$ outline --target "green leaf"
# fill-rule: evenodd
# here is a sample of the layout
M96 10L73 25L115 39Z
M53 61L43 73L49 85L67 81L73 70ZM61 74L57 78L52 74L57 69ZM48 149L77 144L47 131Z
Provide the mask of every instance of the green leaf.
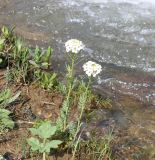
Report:
M22 91L18 91L15 96L12 97L8 99L7 103L9 104L15 101L15 99L16 101L19 96L20 96L21 92Z
M40 143L38 139L32 137L28 139L27 142L31 147L31 150L34 151L40 150Z
M5 126L7 128L13 129L14 125L14 123L11 119L7 119L10 117L1 119L2 122Z
M47 68L49 64L47 62L43 62L41 65L41 67L43 67Z
M4 43L5 39L0 39L0 45L2 45Z
M2 101L7 101L7 99L11 97L11 90L9 89L5 89L4 91L0 93L0 103L4 102Z
M29 128L29 129L33 136L34 134L34 136L37 135L38 135L38 129L34 128Z
M44 148L45 152L49 153L51 148L58 148L58 144L59 145L63 142L59 140L53 140L45 144Z
M35 52L34 59L36 63L40 63L41 59L41 52L39 47L37 46L36 45Z
M43 61L49 64L50 59L53 51L51 47L48 47L47 51L46 52L43 57Z
M38 133L39 137L45 139L49 138L53 135L54 135L57 129L56 130L56 126L52 126L50 122L46 122L42 124L38 129Z
M34 66L34 67L39 68L39 66L35 61L31 60L29 60L29 63Z
M46 152L45 149L45 144L44 143L40 143L40 145L39 152L42 153Z
M2 26L2 32L5 37L8 37L9 35L9 29L8 28L4 26L3 28Z
M13 129L14 125L14 122L10 119L9 115L11 112L5 109L0 109L0 122L3 127L4 125L4 128L8 128Z
M0 64L4 61L2 60L4 59L0 58Z
M8 117L11 112L8 110L4 109L0 109L0 118L4 118Z
M20 50L21 52L22 46L23 45L21 40L19 39L17 39L16 44L16 46L19 52Z

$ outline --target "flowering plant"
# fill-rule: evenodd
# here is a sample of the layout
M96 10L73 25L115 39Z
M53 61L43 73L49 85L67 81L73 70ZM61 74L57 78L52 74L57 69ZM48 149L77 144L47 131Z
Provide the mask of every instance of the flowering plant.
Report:
M66 50L66 52L79 53L80 51L81 50L85 47L83 43L81 43L83 42L76 39L72 39L68 40L65 44Z
M83 66L83 68L86 74L90 77L91 76L96 77L102 70L102 69L101 65L98 64L94 62L90 61L86 62Z
M70 63L67 67L67 72L68 72L67 76L71 79L73 78L73 73L75 62L76 60L77 62L78 56L77 58L77 53L81 52L79 51L83 49L84 49L85 46L82 41L75 39L72 39L68 40L65 44L66 52L68 53L67 55L69 59Z
M72 91L74 90L77 80L78 79L74 78L74 71L75 63L78 59L78 57L77 53L78 53L85 47L81 40L80 41L76 39L70 39L65 43L66 53L67 51L67 56L69 63L70 64L66 65L67 72L66 76L65 97L63 102L61 111L59 119L57 121L57 125L59 129L60 127L63 131L66 130L68 123L68 117L72 102L71 103L71 99Z

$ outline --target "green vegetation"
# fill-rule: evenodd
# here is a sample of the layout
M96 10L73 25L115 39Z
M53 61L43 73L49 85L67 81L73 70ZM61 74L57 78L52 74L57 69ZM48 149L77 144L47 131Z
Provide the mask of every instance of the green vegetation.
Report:
M43 160L47 159L46 158L46 154L50 152L53 149L60 149L59 146L61 146L61 149L65 152L67 147L67 150L71 151L72 159L76 159L76 155L79 155L80 150L84 148L86 149L88 154L92 154L90 150L93 150L93 155L94 159L102 159L106 155L110 156L110 146L111 140L101 140L92 139L87 142L83 142L81 139L82 132L81 128L82 124L82 119L84 115L86 109L88 109L93 100L98 106L98 104L102 105L105 101L94 95L91 91L91 84L93 80L101 71L101 66L91 61L83 66L85 72L88 80L88 82L86 82L79 80L75 77L75 65L78 60L78 56L77 54L84 46L81 41L75 40L70 40L66 43L66 47L68 62L66 65L66 72L64 78L64 82L59 82L59 77L56 73L51 71L51 64L50 62L53 51L50 46L46 51L40 49L37 45L34 50L25 46L21 39L17 38L13 33L13 29L11 30L3 26L0 37L0 68L6 68L7 71L5 75L5 79L7 84L7 88L10 84L20 85L21 86L28 85L32 83L39 84L36 86L40 87L49 92L55 92L63 96L63 100L60 108L60 112L55 120L52 124L50 121L43 121L39 124L28 130L32 133L32 137L27 139L27 142L33 152L41 153L43 156ZM21 92L17 92L13 97L9 88L0 93L0 107L2 108L7 107L13 103L20 96ZM2 109L0 110L1 120L1 126L4 128L8 128L13 129L14 123L9 117L10 111ZM73 108L77 112L75 118L71 120L71 116ZM107 102L108 104L111 102Z
M11 113L11 112L5 109L0 109L0 134L4 134L2 133L6 130L4 129L13 129L14 125L14 123L9 116Z
M111 156L111 148L110 148L112 140L113 140L113 137L111 133L107 134L109 135L106 135L102 138L97 138L99 139L92 137L93 138L89 138L91 139L87 141L81 141L79 144L78 148L77 148L80 154L84 153L88 156L86 158L94 160L101 160L106 159L110 160L112 159Z
M28 144L31 146L31 150L34 151L38 151L43 154L43 160L47 159L46 158L46 153L49 153L51 148L56 149L54 148L58 148L58 144L59 145L63 142L59 140L54 140L52 139L51 141L52 136L54 136L57 130L56 126L52 126L50 122L46 121L48 122L42 122L42 124L37 128L31 128L29 129L32 135L35 136L39 136L36 138L32 137L27 140ZM39 139L41 139L42 142L41 143Z
M9 89L4 89L4 91L1 91L0 96L0 107L4 108L15 101L16 101L19 96L20 96L21 92L20 91L15 94L17 95L12 96L11 90Z

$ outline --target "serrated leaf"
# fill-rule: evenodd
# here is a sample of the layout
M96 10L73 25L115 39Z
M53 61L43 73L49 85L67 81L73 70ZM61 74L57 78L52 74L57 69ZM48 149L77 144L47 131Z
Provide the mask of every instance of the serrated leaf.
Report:
M45 152L49 153L51 148L58 148L58 144L59 145L63 142L59 140L53 140L45 144L44 148Z
M49 138L53 135L54 135L57 129L56 130L56 126L52 126L50 122L46 122L42 124L38 129L38 133L39 137L45 139Z
M34 151L40 150L40 147L41 145L38 139L32 137L28 139L27 142L31 147L31 150Z

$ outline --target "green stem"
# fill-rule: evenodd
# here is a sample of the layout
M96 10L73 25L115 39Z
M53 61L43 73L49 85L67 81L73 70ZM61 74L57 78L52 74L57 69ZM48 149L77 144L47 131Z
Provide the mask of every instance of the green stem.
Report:
M80 130L81 125L81 121L85 107L85 105L87 101L88 90L91 82L91 77L89 77L89 81L87 85L86 90L84 94L85 98L85 102L82 107L81 110L80 115L78 119L77 129L75 134L73 142L75 141L77 135ZM73 153L72 158L72 160L74 160L75 155L79 142L81 134L79 134L79 136L76 142Z
M66 117L65 115L64 126L64 131L66 129L67 125L68 115L70 107L69 106L69 101L71 94L71 93L73 86L73 80L74 68L75 58L75 54L74 56L71 52L71 55L68 56L71 58L71 65L70 63L71 70L69 71L69 75L67 85L69 86L68 90L68 94L67 95L66 100L68 104L67 106L68 106L66 109L65 113Z
M66 116L65 115L64 125L64 130L65 130L67 126L67 122L69 109L69 99L71 94L72 86L71 84L70 84L67 96L66 100L68 104L67 103L68 108L67 106L65 114Z
M80 125L83 113L83 112L85 108L85 103L86 105L88 91L91 81L91 77L89 77L89 81L87 85L86 90L84 94L86 97L85 102L82 107L80 114L80 116L78 120L78 130L79 128L81 125Z
M43 160L46 160L46 154L47 153L43 152ZM43 139L43 141L44 147L46 143L46 139Z
M43 160L46 160L46 153L44 151L43 156Z
M69 83L71 83L72 85L73 81L74 69L74 65L75 61L74 57L71 57L71 66L70 64L71 68L71 72L69 74Z

